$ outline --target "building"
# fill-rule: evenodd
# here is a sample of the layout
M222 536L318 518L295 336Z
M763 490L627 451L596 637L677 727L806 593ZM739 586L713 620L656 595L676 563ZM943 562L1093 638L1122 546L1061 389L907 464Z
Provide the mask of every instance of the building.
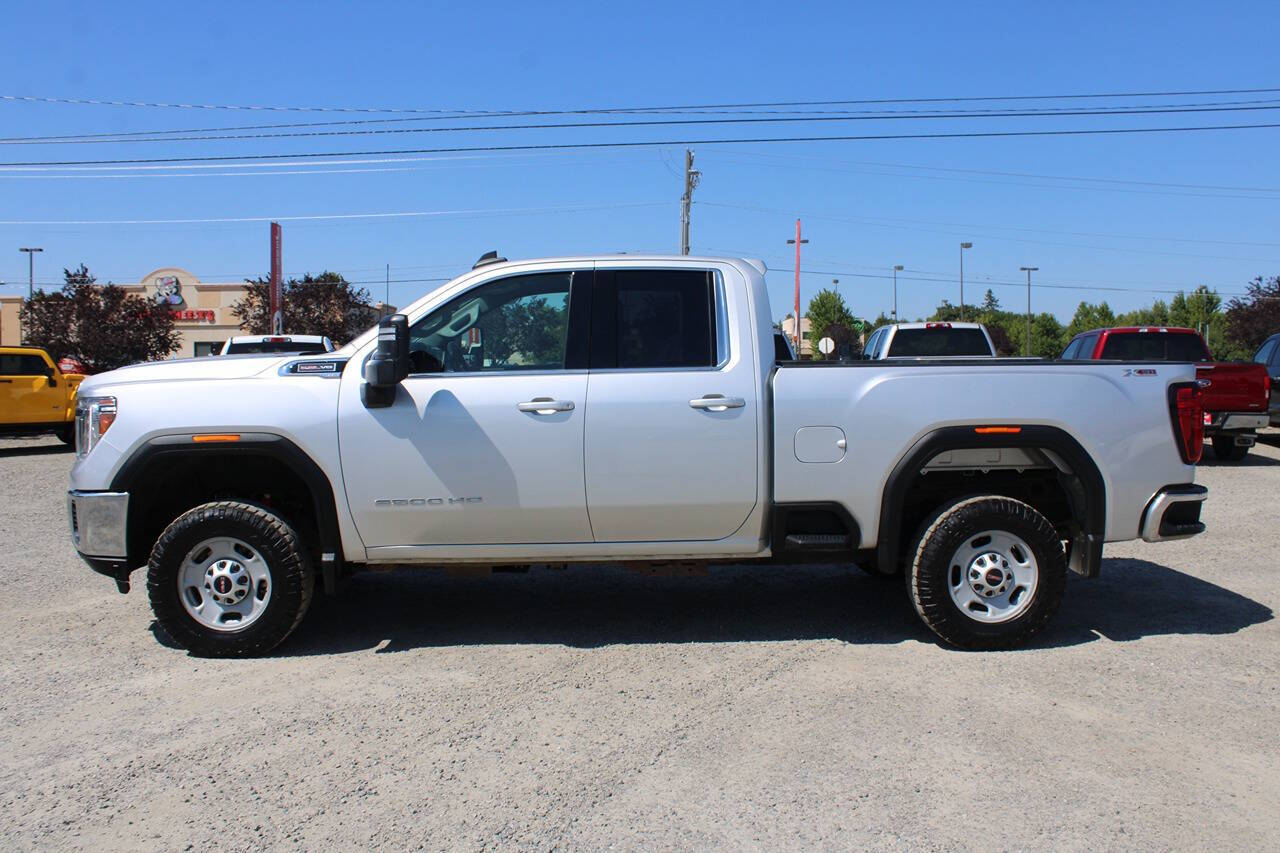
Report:
M244 333L237 318L231 309L245 294L245 282L214 283L203 282L185 269L171 267L157 269L143 277L138 284L119 284L126 292L167 307L173 313L181 347L172 357L179 358L214 354L229 337ZM0 345L18 345L21 341L19 314L24 297L17 295L0 295ZM376 303L380 316L393 312L396 308ZM297 329L292 331L302 334L310 330Z
M804 358L811 358L813 354L813 344L810 340L811 329L809 317L801 317L800 329L801 333L800 345L796 350L797 357ZM795 320L789 315L781 321L781 328L784 335L792 342L793 348L795 347Z

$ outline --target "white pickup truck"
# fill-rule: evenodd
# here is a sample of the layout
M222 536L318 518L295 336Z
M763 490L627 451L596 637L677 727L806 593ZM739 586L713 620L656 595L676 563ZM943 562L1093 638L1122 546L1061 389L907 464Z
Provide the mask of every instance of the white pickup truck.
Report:
M594 256L511 262L486 260L336 352L301 356L244 356L144 364L90 377L80 389L77 452L68 499L73 542L85 561L128 591L130 572L144 564L154 616L170 637L197 655L263 654L286 638L304 616L317 586L333 593L346 573L376 565L674 564L759 561L785 568L801 561L854 564L884 576L904 575L911 602L927 625L947 642L973 649L1018 645L1046 624L1060 604L1068 570L1094 577L1106 541L1175 539L1198 534L1205 489L1192 483L1202 443L1201 393L1192 365L975 359L777 363L762 262L692 257Z

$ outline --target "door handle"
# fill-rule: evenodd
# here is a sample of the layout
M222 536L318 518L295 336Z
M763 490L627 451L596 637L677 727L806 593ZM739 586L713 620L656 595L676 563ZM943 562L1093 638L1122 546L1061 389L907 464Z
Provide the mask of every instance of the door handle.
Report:
M745 406L745 399L738 397L728 397L718 394L708 394L703 397L690 400L689 404L692 408L718 412L733 408L740 408Z
M572 401L555 400L549 397L537 397L530 401L517 403L517 409L522 412L544 415L548 415L560 412L572 411L575 407Z

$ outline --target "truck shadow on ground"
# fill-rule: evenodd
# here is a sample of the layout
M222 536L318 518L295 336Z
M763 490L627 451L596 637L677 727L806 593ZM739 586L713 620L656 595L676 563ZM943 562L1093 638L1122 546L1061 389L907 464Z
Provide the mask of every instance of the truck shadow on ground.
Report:
M0 458L69 454L74 452L74 447L60 442L52 444L12 444L6 443L0 444Z
M1237 461L1220 460L1216 458L1212 450L1206 447L1201 460L1198 464L1199 467L1212 468L1240 468L1273 466L1280 465L1280 460L1257 452L1253 450L1242 459Z
M356 575L335 598L318 597L307 620L275 654L286 657L367 651L394 652L427 647L485 644L557 644L590 649L614 644L834 640L857 644L936 642L909 605L900 579L878 580L849 567L722 567L698 577L640 576L616 568L583 566L559 570L536 567L527 574L498 574L492 577L458 578L437 571L409 570ZM1106 559L1100 579L1071 578L1061 612L1028 649L1063 647L1105 639L1124 641L1165 634L1229 634L1274 618L1268 607L1210 582L1144 560Z

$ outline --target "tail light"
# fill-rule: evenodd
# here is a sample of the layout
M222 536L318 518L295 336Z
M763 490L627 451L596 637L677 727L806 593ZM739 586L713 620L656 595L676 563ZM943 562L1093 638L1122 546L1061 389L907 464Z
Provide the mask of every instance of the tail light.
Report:
M1197 382L1173 384L1169 390L1170 414L1176 442L1183 461L1188 464L1197 464L1200 460L1203 450L1204 434L1203 387Z
M946 322L930 322L925 324L926 329L945 328L951 328L952 323Z

